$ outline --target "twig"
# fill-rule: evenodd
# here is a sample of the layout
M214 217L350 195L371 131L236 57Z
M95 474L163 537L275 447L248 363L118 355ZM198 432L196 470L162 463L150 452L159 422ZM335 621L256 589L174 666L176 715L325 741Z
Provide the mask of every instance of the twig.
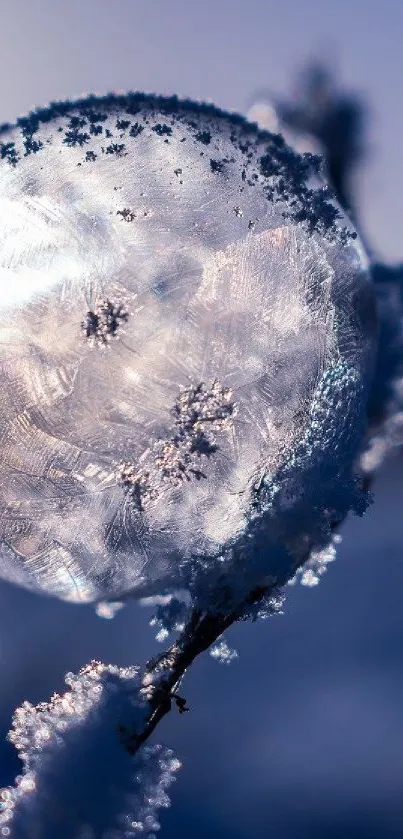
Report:
M143 692L147 696L149 710L146 721L141 731L134 731L124 726L119 726L118 730L123 744L129 753L133 755L150 736L160 721L171 709L172 699L179 700L177 704L180 711L188 710L181 697L177 697L176 690L186 671L198 655L207 650L231 625L242 617L248 607L260 601L269 592L269 587L260 587L252 590L237 608L227 613L222 612L212 613L194 609L186 626L180 636L169 649L146 664L143 680Z

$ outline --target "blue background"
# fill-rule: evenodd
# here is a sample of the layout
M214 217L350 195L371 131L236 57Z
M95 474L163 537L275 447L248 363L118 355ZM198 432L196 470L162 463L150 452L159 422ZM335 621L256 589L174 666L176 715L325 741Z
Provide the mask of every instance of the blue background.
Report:
M172 713L160 727L157 739L172 747L185 764L172 791L173 807L163 815L162 839L354 839L388 839L403 835L403 614L401 606L403 584L402 459L396 458L382 470L375 487L376 501L363 520L351 519L345 525L337 559L316 589L290 588L283 615L257 624L240 624L228 634L228 642L239 650L240 658L228 667L220 666L206 654L191 670L182 689L193 712L182 717ZM401 96L403 5L399 0L305 0L260 1L196 0L72 0L67 4L46 0L15 0L2 6L0 33L1 74L0 121L12 121L35 105L86 93L133 88L213 100L219 105L245 112L256 90L265 87L284 94L298 65L311 53L329 59L341 81L361 91L370 105L369 154L356 186L363 226L376 252L387 261L402 259L403 177L402 161L403 101ZM23 700L40 701L62 686L62 674L96 658L120 664L143 662L157 647L148 624L150 611L133 603L108 622L97 617L91 607L72 606L33 596L2 583L0 591L0 785L9 783L20 768L12 747L4 741L14 707Z

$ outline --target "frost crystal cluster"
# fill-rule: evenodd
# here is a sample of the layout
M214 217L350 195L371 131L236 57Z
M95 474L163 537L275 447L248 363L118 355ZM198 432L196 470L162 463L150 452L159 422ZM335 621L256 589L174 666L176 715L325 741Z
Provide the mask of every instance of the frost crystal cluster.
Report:
M365 426L365 407L375 328L371 292L361 247L321 178L318 158L310 154L300 156L280 138L212 107L133 94L52 105L0 130L0 319L1 339L0 472L0 575L10 581L73 601L118 600L130 593L142 598L184 590L201 601L221 577L233 571L233 588L263 579L282 585L309 551L328 542L332 528L350 508L361 509L360 487L352 474Z
M16 786L0 791L0 835L20 839L125 839L152 836L159 827L157 813L160 808L169 806L170 801L166 792L180 766L170 750L157 746L143 746L133 758L122 746L119 732L126 726L141 726L145 703L140 694L140 681L137 668L120 668L92 662L77 675L69 674L65 678L69 689L62 695L55 694L49 702L34 707L28 701L16 710L9 739L14 743L24 764L23 774L16 779Z

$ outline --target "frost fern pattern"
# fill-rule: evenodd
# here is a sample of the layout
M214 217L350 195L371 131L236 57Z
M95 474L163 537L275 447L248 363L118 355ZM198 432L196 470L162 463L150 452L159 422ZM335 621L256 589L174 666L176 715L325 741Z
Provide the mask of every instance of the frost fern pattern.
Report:
M224 429L230 429L235 410L235 406L231 390L221 385L216 379L208 390L203 383L184 390L176 399L172 412L175 421L174 430L170 438L166 440L158 440L153 446L145 465L137 469L131 463L123 463L120 467L120 478L139 510L143 510L143 504L158 498L165 485L179 486L185 481L190 481L192 477L199 480L207 477L201 466L202 458L210 458L218 449L215 433Z

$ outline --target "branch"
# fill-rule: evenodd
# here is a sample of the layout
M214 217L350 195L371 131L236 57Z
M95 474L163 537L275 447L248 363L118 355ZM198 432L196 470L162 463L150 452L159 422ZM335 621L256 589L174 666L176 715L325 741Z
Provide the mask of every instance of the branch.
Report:
M188 668L197 657L208 649L232 624L241 619L249 607L259 602L276 587L272 585L264 587L255 587L237 607L228 612L204 612L199 609L194 609L187 624L180 636L169 649L146 664L142 683L142 691L148 700L149 711L142 729L138 732L124 725L119 725L118 730L122 743L130 754L134 755L149 737L163 717L171 710L172 699L176 700L180 711L188 710L176 692Z

